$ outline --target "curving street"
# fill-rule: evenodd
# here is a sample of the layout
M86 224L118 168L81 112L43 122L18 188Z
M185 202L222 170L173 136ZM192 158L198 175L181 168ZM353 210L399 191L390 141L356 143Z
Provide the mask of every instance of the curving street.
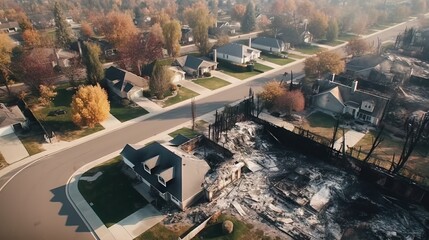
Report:
M3 188L0 192L0 239L90 239L94 238L67 199L65 191L65 185L72 173L85 164L122 148L127 143L136 143L161 132L190 120L190 103L183 106L160 114L143 121L132 124L105 134L97 138L75 146L44 157L17 173ZM247 95L250 85L255 91L266 81L275 77L280 79L285 71L289 72L292 70L296 76L302 75L303 62L277 70L261 78L234 87L210 96L197 100L197 109L198 115L205 114L232 102L237 101ZM377 36L383 41L394 40L398 32L402 32L405 28L417 25L418 20L412 20L388 30L371 35L367 40L377 42ZM9 174L2 179L9 178L13 175ZM342 51L342 47L334 51ZM4 185L4 181L0 183Z

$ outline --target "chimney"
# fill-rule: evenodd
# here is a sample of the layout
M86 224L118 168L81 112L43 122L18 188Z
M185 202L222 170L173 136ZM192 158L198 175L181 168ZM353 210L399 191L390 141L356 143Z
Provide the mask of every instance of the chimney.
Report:
M217 62L217 49L214 49L213 52L213 61L216 62Z
M251 38L249 38L249 47L251 47L251 42L252 44L251 39Z
M351 91L353 94L357 89L358 82L359 81L355 80L352 82Z

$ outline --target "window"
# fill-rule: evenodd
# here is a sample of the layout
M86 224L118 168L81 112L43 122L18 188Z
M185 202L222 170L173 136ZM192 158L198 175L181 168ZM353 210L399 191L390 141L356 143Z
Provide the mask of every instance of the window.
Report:
M144 170L150 174L151 174L151 171L147 165L143 163L144 167Z
M165 180L160 176L158 176L158 182L160 183L164 186L166 186Z

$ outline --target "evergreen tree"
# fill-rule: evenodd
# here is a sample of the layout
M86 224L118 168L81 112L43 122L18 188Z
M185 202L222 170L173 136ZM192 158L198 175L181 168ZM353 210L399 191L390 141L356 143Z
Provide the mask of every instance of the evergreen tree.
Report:
M57 44L62 47L67 47L70 43L72 39L72 36L71 31L68 24L65 20L65 18L63 14L63 12L58 2L55 2L54 7L53 13L56 26L56 36Z
M241 28L242 32L246 33L250 32L254 30L256 26L256 19L255 15L254 6L252 2L251 1L247 4L246 9L246 11L243 17L243 19L241 23Z
M102 63L100 61L99 56L101 51L99 47L97 45L89 43L85 43L84 47L83 56L83 60L86 67L87 77L87 82L90 84L95 85L99 82L104 78L104 71Z
M335 41L338 37L339 30L337 21L334 19L330 19L329 24L328 22L328 27L326 37L327 37L327 41L331 42Z

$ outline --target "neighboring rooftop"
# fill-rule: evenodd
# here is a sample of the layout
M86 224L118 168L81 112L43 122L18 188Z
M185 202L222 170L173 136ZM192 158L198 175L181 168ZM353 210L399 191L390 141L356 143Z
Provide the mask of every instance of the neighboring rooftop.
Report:
M258 53L262 51L255 49L254 49L244 45L235 43L231 43L217 48L217 52L220 53L224 53L233 56L241 58L248 55L253 52L257 52Z
M6 107L4 103L0 103L0 128L3 127L13 125L15 124L24 122L26 120L23 114L19 108L20 107L16 106Z

